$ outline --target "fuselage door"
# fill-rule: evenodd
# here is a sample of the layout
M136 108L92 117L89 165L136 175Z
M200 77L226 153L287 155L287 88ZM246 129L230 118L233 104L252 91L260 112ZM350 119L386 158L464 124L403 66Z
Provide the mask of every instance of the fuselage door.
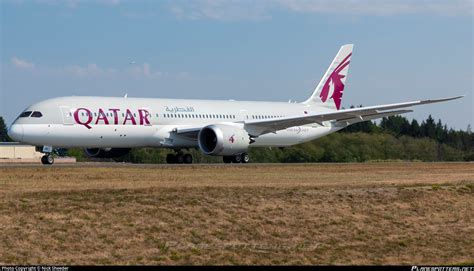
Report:
M240 112L240 120L246 121L250 119L249 118L248 111L245 109L241 109Z
M61 110L63 122L64 125L73 125L74 123L73 118L73 114L70 107L66 106L60 106Z

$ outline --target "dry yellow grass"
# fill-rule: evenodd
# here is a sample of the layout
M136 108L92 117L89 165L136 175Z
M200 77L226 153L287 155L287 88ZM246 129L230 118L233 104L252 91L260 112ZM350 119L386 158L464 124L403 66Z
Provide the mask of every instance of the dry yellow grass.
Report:
M368 163L362 164L258 165L236 166L120 166L0 167L0 264L443 264L474 263L474 163Z

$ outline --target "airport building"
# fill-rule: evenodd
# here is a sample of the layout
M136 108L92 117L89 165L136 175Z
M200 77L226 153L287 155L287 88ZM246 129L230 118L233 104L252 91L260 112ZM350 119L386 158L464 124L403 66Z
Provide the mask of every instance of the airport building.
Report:
M0 142L0 163L41 163L41 158L44 154L37 152L35 146L28 145L15 142ZM72 163L76 162L76 158L65 158L57 159L57 162L61 162Z

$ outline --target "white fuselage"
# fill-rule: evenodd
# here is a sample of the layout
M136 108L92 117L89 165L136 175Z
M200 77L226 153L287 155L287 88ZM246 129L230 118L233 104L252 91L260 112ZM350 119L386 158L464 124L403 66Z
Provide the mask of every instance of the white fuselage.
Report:
M323 106L294 103L270 102L191 100L105 97L64 97L47 100L30 106L24 111L40 112L42 117L19 117L10 128L10 134L18 141L38 146L104 148L162 147L171 148L198 148L197 140L177 135L174 131L187 128L200 127L213 124L225 124L242 127L245 121L275 119L293 116L303 116L329 110ZM251 146L288 146L308 141L336 131L344 127L336 125L332 122L326 122L322 124L313 124L293 127L259 136Z

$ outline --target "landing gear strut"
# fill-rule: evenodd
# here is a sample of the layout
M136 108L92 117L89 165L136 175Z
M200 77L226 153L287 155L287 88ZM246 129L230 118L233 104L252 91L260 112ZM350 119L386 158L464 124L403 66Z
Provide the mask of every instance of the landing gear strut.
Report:
M51 154L47 154L43 156L42 155L41 161L43 165L52 165L54 162L54 158Z
M168 154L166 158L166 162L169 164L184 164L182 163L188 164L192 164L193 160L193 159L192 155L188 153L186 154L184 154L180 151L175 154Z
M223 162L226 163L248 163L250 159L248 154L246 153L241 153L243 154L239 154L232 156L223 156Z

